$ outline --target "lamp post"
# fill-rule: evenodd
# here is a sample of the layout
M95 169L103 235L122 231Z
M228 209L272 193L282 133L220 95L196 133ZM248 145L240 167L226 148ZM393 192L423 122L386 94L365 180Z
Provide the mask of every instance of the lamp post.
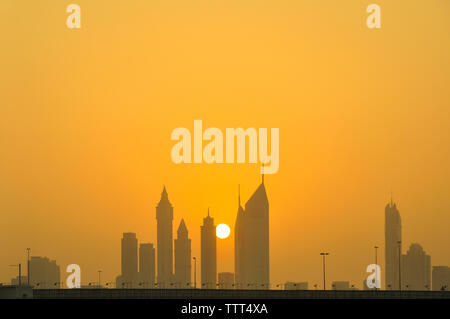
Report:
M113 282L107 282L105 285L106 287L111 288L112 288Z
M102 270L98 270L98 288L102 287L101 286L101 274Z
M27 251L27 285L30 286L30 250L32 249L28 248L26 249Z
M323 256L323 281L324 283L323 290L326 290L326 278L325 257L329 255L329 253L327 252L321 252L320 255Z
M39 282L35 285L38 287L42 287L40 288L42 289L46 288L46 283L44 280L43 282Z

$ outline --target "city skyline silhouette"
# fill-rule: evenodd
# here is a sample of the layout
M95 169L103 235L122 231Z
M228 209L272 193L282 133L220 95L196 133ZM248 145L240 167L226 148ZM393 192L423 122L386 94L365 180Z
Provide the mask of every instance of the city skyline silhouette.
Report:
M270 281L269 238L269 203L262 174L262 182L246 203L244 209L241 204L240 184L238 192L238 207L234 232L234 272L217 272L218 261L216 226L209 207L200 229L201 239L201 256L197 257L191 255L191 241L185 221L182 217L177 230L177 238L172 238L172 221L174 217L174 210L164 185L161 198L156 207L156 217L158 228L156 250L153 243L141 243L134 232L124 232L121 241L121 272L115 279L115 289L137 288L188 289L194 288L209 289L275 289L279 287L286 290L309 290L312 286L317 290L318 284L311 285L310 281L302 282L287 281L278 285ZM393 291L398 290L407 291L448 290L450 285L450 272L448 266L431 264L431 257L427 255L419 243L412 243L405 253L402 248L402 231L401 214L392 198L385 208L385 241L384 245L386 265L382 272L385 284L380 289ZM37 289L55 289L64 287L59 268L55 260L51 261L46 257L29 256L26 275L20 275L11 279L11 284L20 286L29 284ZM358 290L359 286L348 281L325 280L325 259L324 262L324 289L339 290ZM99 269L98 281L86 283L81 287L88 288L112 287L113 282L101 282ZM200 258L200 282L197 286L197 262ZM367 284L364 280L361 289L368 290ZM376 246L376 261L378 256L378 246ZM192 263L195 258L194 267L192 272Z
M134 232L142 243L156 243L155 205L160 199L163 185L167 185L176 214L172 222L174 236L182 217L189 230L192 253L200 265L200 228L209 206L216 224L223 223L234 227L236 216L236 188L239 183L244 204L261 182L255 176L261 165L249 163L177 165L171 160L171 133L178 127L190 127L194 120L202 120L205 128L279 128L279 171L266 179L265 184L270 193L270 282L309 282L311 287L322 284L322 252L331 252L326 258L328 282L347 280L361 288L366 265L375 262L374 246L380 246L378 257L384 270L384 210L392 189L402 218L402 247L404 254L414 241L420 244L433 265L449 265L450 185L450 125L448 89L450 45L447 32L450 28L448 1L435 1L414 5L405 0L391 1L382 6L382 29L367 29L367 5L350 1L313 1L289 2L263 1L219 3L204 1L197 7L188 2L172 3L141 1L136 6L120 1L107 4L92 0L82 11L82 29L67 29L65 6L51 1L30 1L25 8L20 1L9 0L0 8L8 18L2 20L1 80L0 199L0 261L0 283L17 276L17 263L25 268L27 246L33 255L56 259L64 274L64 266L75 263L83 269L83 282L97 282L99 269L103 280L110 282L121 272L120 241L124 232ZM234 270L234 233L229 238L217 241L217 273Z

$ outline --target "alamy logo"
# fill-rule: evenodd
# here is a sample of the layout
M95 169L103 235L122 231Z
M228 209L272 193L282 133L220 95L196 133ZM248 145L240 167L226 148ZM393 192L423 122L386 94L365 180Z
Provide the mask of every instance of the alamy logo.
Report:
M75 29L73 28L80 29L81 27L81 9L79 5L75 4L71 4L67 6L66 12L71 14L67 17L66 24L69 29Z
M67 266L66 271L67 272L71 274L67 277L66 283L67 288L81 288L81 269L79 265L75 264L71 264Z
M370 264L369 266L368 264L366 271L367 273L371 273L366 280L366 284L368 288L372 289L374 288L378 289L381 288L381 268L379 265L375 264Z
M225 137L225 162L224 159L224 144L222 131L217 128L207 128L203 133L202 120L194 120L193 147L193 163L200 163L204 162L209 164L214 163L236 163L242 163L246 163L246 142L248 139L248 163L257 163L258 155L262 174L276 174L279 168L279 128L271 128L270 151L270 156L268 153L268 128L262 128L257 129L253 128L244 129L242 128L226 128ZM171 140L180 141L173 146L171 153L172 161L177 164L184 163L192 163L191 149L192 145L191 132L186 128L175 128L171 135ZM208 143L203 149L203 141L208 141Z

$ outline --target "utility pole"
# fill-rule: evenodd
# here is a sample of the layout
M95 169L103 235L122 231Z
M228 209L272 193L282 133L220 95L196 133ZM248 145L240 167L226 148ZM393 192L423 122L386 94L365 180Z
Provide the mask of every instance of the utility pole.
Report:
M325 261L325 257L329 255L329 253L327 252L321 252L320 255L323 256L323 281L324 283L323 290L326 290L326 278Z
M27 249L27 285L30 286L30 250L32 249L28 248Z
M102 287L101 286L101 274L102 270L98 270L98 288Z

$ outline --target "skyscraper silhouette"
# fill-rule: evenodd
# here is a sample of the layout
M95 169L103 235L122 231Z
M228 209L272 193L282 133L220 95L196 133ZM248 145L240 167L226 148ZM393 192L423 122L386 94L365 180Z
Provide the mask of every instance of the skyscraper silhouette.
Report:
M402 290L431 290L431 257L425 253L421 245L413 242L409 248L406 254L402 256Z
M128 232L130 233L123 233L123 237L121 241L121 269L120 286L122 286L117 288L130 288L137 287L138 281L138 241L135 233Z
M56 260L51 260L47 257L32 256L30 262L30 285L38 289L45 288L47 289L60 288L60 266L56 264ZM26 282L24 278L22 278L22 285Z
M188 288L191 284L191 239L188 238L188 231L183 218L180 223L179 227L177 231L177 239L175 239L175 286L178 288Z
M402 236L401 229L401 218L395 203L391 200L385 207L385 290L399 290L399 276L401 248L401 240Z
M155 249L152 243L141 243L139 247L139 280L141 284L141 287L146 288L154 288L155 280L155 267L156 269L155 260Z
M173 235L172 231L173 211L173 207L169 201L167 192L164 186L161 196L161 198L156 208L157 230L157 280L159 288L169 288L173 280Z
M201 227L201 278L202 288L209 289L215 289L217 280L217 255L216 232L216 228L214 224L214 219L210 217L209 208L207 217L203 219L203 224Z
M446 266L433 266L432 275L432 289L435 291L447 290L448 292L450 289L450 267Z
M245 205L245 210L241 207L239 194L239 204L235 227L235 273L236 287L244 289L269 289L270 276L269 259L269 204L264 184L264 177L262 182L255 192L250 198Z

